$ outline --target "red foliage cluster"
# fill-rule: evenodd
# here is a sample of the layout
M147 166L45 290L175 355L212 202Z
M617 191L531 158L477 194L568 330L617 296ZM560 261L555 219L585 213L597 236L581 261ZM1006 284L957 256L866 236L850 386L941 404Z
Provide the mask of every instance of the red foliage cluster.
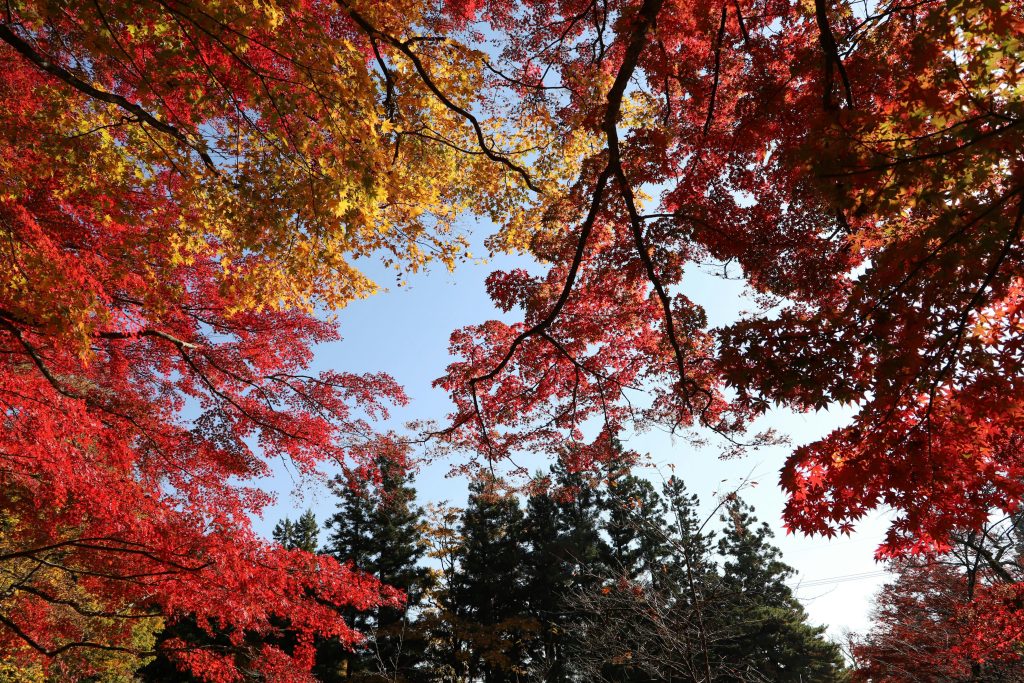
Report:
M185 616L241 645L245 635L274 633L283 616L300 644L290 653L269 646L246 655L245 667L276 680L308 680L314 633L351 642L362 637L344 624L339 607L365 609L402 599L395 591L329 558L284 550L255 535L250 524L271 498L253 484L278 458L314 478L328 462L367 472L381 456L404 457L396 439L375 432L370 422L406 397L386 374L309 373L314 345L338 338L335 327L285 300L265 276L269 264L290 272L295 293L316 289L323 273L302 269L298 255L275 253L282 228L313 231L283 201L298 188L243 170L230 183L217 152L200 134L251 117L237 144L253 147L260 135L277 135L282 123L272 115L285 83L301 76L294 60L274 48L279 38L258 29L265 17L250 14L250 34L209 34L197 8L168 3L160 22L182 21L182 35L157 22L150 7L95 4L89 9L66 7L42 20L31 9L0 22L0 163L5 183L0 195L0 399L3 427L0 431L0 562L4 569L0 648L24 665L82 654L78 675L87 675L89 650L140 652L131 635L138 619L163 615L169 622ZM231 651L176 651L172 640L167 652L211 681L238 680L238 662ZM290 86L291 125L321 109L312 90ZM305 25L341 26L313 6L292 8ZM282 207L247 201L267 191ZM241 68L233 50L243 50L251 72ZM173 41L196 39L192 55ZM79 77L86 61L89 81ZM167 82L145 80L155 73Z
M751 419L776 404L807 412L840 404L857 406L852 424L793 453L781 471L790 528L822 534L848 533L867 512L885 506L898 512L880 556L943 550L956 530L978 528L994 509L1014 514L1024 495L1021 425L1024 367L1018 311L1024 266L1021 66L1022 2L881 3L858 10L854 3L747 0L739 2L591 2L541 0L511 12L495 1L486 10L511 37L501 67L527 97L544 102L562 130L587 130L589 146L574 182L559 186L527 248L551 267L543 278L510 272L491 278L492 294L501 308L521 307L526 316L518 327L492 322L455 333L452 350L461 358L440 382L455 397L457 437L491 459L522 449L591 449L591 459L613 456L610 437L623 425L700 426L737 441ZM703 310L686 297L686 269L706 260L738 266L762 308L719 330L708 329ZM603 420L605 430L585 447L585 426ZM640 388L654 395L649 405L633 399ZM1001 615L1017 614L1004 600Z

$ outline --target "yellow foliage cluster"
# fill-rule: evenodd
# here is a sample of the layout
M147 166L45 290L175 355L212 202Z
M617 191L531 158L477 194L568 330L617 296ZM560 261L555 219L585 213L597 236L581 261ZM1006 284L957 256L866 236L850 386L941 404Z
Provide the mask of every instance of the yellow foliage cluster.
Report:
M335 309L378 288L353 262L368 256L400 272L415 271L434 261L449 269L469 255L455 220L466 211L506 225L495 246L517 249L528 247L539 194L527 188L526 171L557 197L559 179L576 175L579 153L554 161L538 153L537 140L557 139L546 108L519 107L512 121L482 110L482 68L466 68L488 57L454 41L409 41L411 27L429 26L423 2L324 2L319 13L289 0L238 4L224 0L168 4L155 0L136 3L50 0L12 4L23 28L39 40L24 48L57 70L25 84L32 102L21 112L0 113L0 172L5 176L4 203L25 202L29 189L47 188L46 200L89 230L117 234L117 253L103 253L106 286L121 279L129 290L154 292L145 305L153 310L176 298L169 272L184 268L213 268L231 313L269 308ZM5 224L0 238L14 254L5 260L0 279L33 322L78 343L86 354L91 333L111 317L111 293L84 273L74 288L54 286L67 277L67 243L45 250ZM559 142L561 149L578 151L594 141L582 132ZM49 45L43 37L52 32L72 39ZM12 66L25 55L0 53ZM38 320L39 310L50 310L50 319Z

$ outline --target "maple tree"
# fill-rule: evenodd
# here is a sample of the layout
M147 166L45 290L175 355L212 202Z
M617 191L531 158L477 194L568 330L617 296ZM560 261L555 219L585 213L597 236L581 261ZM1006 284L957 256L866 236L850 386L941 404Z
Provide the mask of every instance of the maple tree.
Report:
M851 404L857 413L849 425L791 454L782 472L789 528L823 534L849 533L867 512L882 506L898 511L880 555L941 550L952 531L979 527L993 510L1015 512L1024 494L1020 450L1021 350L1021 139L1024 8L1020 2L791 2L768 0L717 2L543 0L515 8L483 1L480 15L504 33L494 87L517 87L526 108L543 110L562 140L534 163L545 196L491 238L491 248L527 251L548 267L539 275L523 270L493 273L487 285L497 307L524 312L521 324L491 321L455 332L451 347L458 359L438 382L458 405L449 437L490 461L543 450L589 472L616 456L612 436L624 427L698 428L719 433L730 451L770 442L772 434L749 435L751 422L776 404L804 411ZM743 276L757 310L720 329L710 329L704 309L688 297L686 272L709 262ZM1020 603L1009 599L997 611L1008 621L1021 618Z
M855 664L854 680L880 683L914 681L937 683L957 681L994 681L1010 683L1023 679L1020 667L1024 637L1019 621L1009 620L999 606L1006 602L1006 592L1017 594L1014 584L1021 580L1021 525L1018 517L989 520L980 530L956 535L947 551L893 561L891 568L897 575L896 580L883 587L876 598L871 631L851 639L850 651Z
M866 15L851 3L679 3L651 1L613 4L538 2L518 13L487 3L488 17L510 34L503 70L586 142L558 145L557 154L575 153L579 174L545 186L548 195L533 208L534 231L510 221L491 242L496 247L526 249L550 267L541 277L520 271L494 273L488 285L498 307L525 311L523 324L486 323L454 334L451 348L462 357L439 382L457 399L459 436L492 458L520 449L558 451L566 440L583 441L582 424L596 416L607 426L602 435L572 453L582 461L613 453L611 437L623 423L703 426L733 438L774 402L805 410L840 404L859 405L856 423L793 455L783 480L793 499L787 519L805 530L833 533L881 502L905 511L888 542L891 549L928 544L956 525L979 523L993 506L1010 505L1021 496L1012 451L1019 348L1015 344L1019 210L1015 149L1020 98L1020 3L881 3ZM706 261L737 265L763 309L721 329L709 330L704 310L686 296L684 271ZM654 392L649 404L631 405L627 398L636 389ZM548 44L541 70L531 50Z
M89 594L89 584L78 581L61 567L42 565L30 558L5 561L0 587L3 597L0 608L5 615L19 609L21 621L40 620L35 628L50 630L62 638L107 644L120 643L126 648L69 648L57 653L46 662L38 661L30 645L24 642L6 642L0 660L0 679L20 683L43 683L47 680L126 680L147 662L148 657L130 652L152 652L156 633L162 628L162 620L143 610L109 610L109 596ZM18 532L18 525L7 518L0 532L0 546L7 551L19 547L10 534ZM25 591L53 603L44 611L37 605L27 604L22 598Z

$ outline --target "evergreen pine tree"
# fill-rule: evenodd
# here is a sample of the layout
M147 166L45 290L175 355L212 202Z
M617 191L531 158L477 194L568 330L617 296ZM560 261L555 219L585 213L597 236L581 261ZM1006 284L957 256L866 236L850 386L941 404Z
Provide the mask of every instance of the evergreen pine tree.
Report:
M634 681L649 681L650 677L644 667L635 667L634 656L642 648L647 651L651 644L635 637L643 631L636 628L635 613L616 610L612 605L618 597L635 596L635 591L651 585L656 576L662 574L666 552L667 534L657 492L650 482L635 475L627 468L620 468L606 476L607 488L598 505L603 513L599 523L607 541L601 548L605 583L598 589L602 598L591 604L606 607L619 622L615 628L626 626L612 642L600 636L595 642L578 642L574 649L588 661L588 667L598 667L601 680L623 683ZM597 622L610 616L594 610L588 616L592 633Z
M619 470L608 477L607 491L601 502L601 508L605 513L601 526L607 538L602 559L611 576L635 580L643 576L652 577L661 570L667 550L666 546L667 534L661 508L661 500L652 484L626 470Z
M608 545L602 535L602 494L589 478L559 462L551 468L552 491L533 501L535 518L546 517L539 528L532 531L535 540L531 542L531 553L539 556L532 561L533 567L536 612L546 637L547 661L536 660L542 667L546 682L555 682L579 680L570 662L570 654L584 646L582 631L583 616L575 599L578 594L595 589L603 583L608 573L606 560L609 555ZM546 610L540 608L541 600L549 600Z
M601 521L602 495L593 482L582 474L571 470L559 462L552 467L557 509L558 531L556 551L560 560L566 565L565 570L571 578L572 589L600 583L608 571L603 559L608 556L608 548L601 532Z
M368 490L353 489L343 481L336 482L335 491L339 498L338 511L325 524L330 531L326 551L341 561L351 561L355 567L404 592L407 600L402 608L382 607L369 612L347 614L353 624L369 636L367 643L357 653L347 653L337 642L326 642L319 647L317 673L321 680L410 681L427 680L423 665L426 641L421 625L416 620L417 612L430 579L430 571L418 563L425 552L423 510L415 504L415 490L411 485L411 475L405 467L386 459L380 459L380 482Z
M722 589L714 554L715 544L715 533L705 529L707 520L702 518L699 512L700 500L696 494L689 494L682 479L672 475L662 486L662 514L666 524L666 559L661 568L660 576L654 576L654 583L663 582L679 594L679 608L696 609L708 601L710 595L717 595Z
M545 480L527 500L522 536L526 554L523 570L525 585L525 601L528 614L537 625L537 633L531 644L530 653L531 680L553 683L570 680L564 655L564 633L572 626L566 623L566 594L572 581L572 576L561 550L559 505L549 493L545 477L537 476L538 482Z
M425 657L426 633L416 619L425 594L431 583L431 572L419 563L427 550L423 538L425 527L424 510L415 503L416 491L412 486L410 473L390 463L384 463L376 508L371 516L372 536L377 550L372 572L384 583L402 590L407 597L403 608L382 607L375 612L376 626L375 639L376 655L390 681L416 681L425 679L421 668Z
M345 477L338 477L332 483L332 489L338 500L336 506L337 512L325 521L325 528L329 533L324 552L331 555L341 562L351 562L356 569L372 572L372 560L375 553L372 526L374 499L373 490L352 486ZM334 639L318 644L317 661L315 671L318 677L326 683L331 683L376 671L375 662L368 651L350 652ZM347 623L362 633L368 633L371 625L371 614L346 608L344 615Z
M307 510L293 523L287 516L276 525L272 532L272 538L288 550L301 550L312 553L317 552L318 546L319 527L314 514L311 510Z
M770 543L773 535L766 523L758 524L749 507L736 497L728 505L723 520L726 524L718 549L724 559L722 582L730 597L719 614L732 624L741 626L734 637L721 640L716 645L716 654L720 660L729 663L734 673L720 680L743 681L744 672L755 671L766 680L776 683L827 683L840 680L843 674L842 659L838 647L823 636L825 628L808 624L806 613L785 582L794 571L781 560L780 551Z
M471 483L468 502L462 518L461 533L463 543L454 598L469 646L469 678L490 683L501 683L522 680L526 666L528 643L534 628L526 613L522 570L525 557L521 539L523 515L516 497L499 491L498 482L490 478L483 478Z
M274 541L287 548L290 546L295 530L295 524L287 516L277 523L272 531L272 537Z
M688 494L682 482L673 476L663 487L664 497L659 496L654 486L626 471L612 477L604 504L608 512L604 522L609 541L610 570L607 582L596 589L577 593L585 618L582 638L573 654L582 679L616 683L666 681L715 681L715 671L709 649L711 627L707 613L713 610L712 595L718 591L719 582L712 554L712 536L703 532L697 511L699 500Z
M668 620L685 626L677 629L681 645L674 648L676 658L685 662L680 668L695 672L702 678L708 680L720 680L721 671L729 669L728 664L715 657L714 644L733 633L738 627L721 616L720 606L727 598L727 590L723 584L714 556L714 532L705 531L706 521L699 512L700 500L696 494L689 494L682 479L673 475L663 485L662 509L668 531L667 542L669 553L660 575L655 575L655 587L673 595Z

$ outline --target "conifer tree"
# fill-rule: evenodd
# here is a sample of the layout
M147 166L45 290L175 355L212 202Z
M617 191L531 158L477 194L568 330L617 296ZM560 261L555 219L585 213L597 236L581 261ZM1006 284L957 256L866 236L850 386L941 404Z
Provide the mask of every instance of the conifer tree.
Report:
M324 551L344 562L351 562L356 568L369 572L373 555L372 507L371 490L354 486L344 477L337 477L331 485L337 499L337 512L324 523L329 535ZM367 651L351 652L335 640L327 640L318 644L315 671L318 677L329 683L360 674L374 672L375 666ZM367 633L370 626L370 615L349 609L344 612L347 623L362 633Z
M750 507L735 496L728 504L722 519L726 524L718 549L724 560L721 581L730 599L721 606L716 618L723 618L735 627L735 636L714 643L715 654L735 673L722 679L726 681L743 681L744 672L755 671L766 680L776 683L827 683L840 680L843 674L842 658L838 647L823 636L825 628L808 624L806 613L785 581L795 572L782 561L780 551L770 543L773 535L767 524L759 524Z
M537 624L537 633L531 644L530 657L531 679L551 683L571 680L565 656L565 636L574 627L569 622L570 610L566 597L573 580L570 565L563 550L563 527L560 517L560 505L550 493L550 478L537 474L535 492L527 500L523 531L523 541L526 551L524 570L526 608L529 615Z
M605 513L600 526L607 537L603 561L612 575L634 580L644 576L652 577L661 570L666 552L667 534L661 507L661 500L652 484L626 469L609 475L607 491L601 502L601 508Z
M715 540L713 531L706 531L706 520L701 518L699 496L689 493L682 479L673 475L666 480L662 488L661 511L666 523L668 554L663 570L676 585L690 584L692 578L695 587L711 588L718 574L713 555ZM693 600L699 599L691 595L688 599ZM693 593L687 589L686 594Z
M522 541L523 513L515 496L499 492L498 481L485 476L472 483L461 526L463 543L454 597L469 645L469 678L487 683L501 683L522 680L526 667L528 643L536 629L535 625L526 615L523 569L525 555Z
M678 629L682 644L676 657L685 661L685 670L697 672L700 679L717 680L728 668L728 664L715 656L713 644L742 628L720 617L721 605L727 601L727 590L722 581L713 553L715 538L713 532L705 530L708 519L701 517L699 496L688 493L683 479L673 475L663 483L662 513L666 521L668 554L661 573L654 575L652 582L656 588L673 595L669 620L686 626Z
M538 473L534 482L540 489L533 492L527 499L522 535L525 552L523 571L525 588L525 601L527 613L538 625L537 634L531 644L530 654L531 670L537 680L548 681L562 680L557 672L561 665L559 654L559 630L558 623L562 597L560 589L561 565L556 552L557 538L557 507L546 488L547 479Z
M573 586L582 586L598 583L607 570L603 560L608 554L607 544L601 533L602 494L595 481L583 473L558 462L552 468L554 491L558 514L558 543L557 550L560 558L565 564Z
M318 548L319 527L314 514L311 510L307 510L293 523L287 516L276 525L272 532L272 538L288 550L300 550L308 552L316 552Z
M425 552L423 509L415 503L416 492L411 483L411 472L401 463L382 458L378 463L380 476L377 484L365 490L352 487L342 480L336 481L335 491L339 498L338 510L325 524L331 531L325 551L340 561L351 561L356 567L404 593L407 598L402 608L381 607L369 612L348 615L369 638L363 647L353 653L346 652L337 642L324 642L319 649L316 673L323 681L344 680L418 681L426 679L423 664L426 642L421 623L417 623L418 612L430 580L430 571L419 563Z
M698 516L696 496L687 495L683 482L673 476L663 487L664 499L650 483L626 471L612 476L603 507L608 511L603 524L609 539L609 557L613 558L606 580L602 585L578 591L574 596L582 616L581 636L572 653L575 667L582 679L615 683L662 681L714 681L720 670L709 653L713 625L706 613L721 587L711 552L711 535L704 533Z
M618 683L673 681L735 683L739 681L825 683L841 680L843 673L838 648L822 637L823 629L806 624L806 615L785 582L792 570L781 562L766 525L757 526L749 509L734 497L725 500L727 513L722 519L730 524L718 546L724 561L720 567L714 555L714 534L705 530L707 522L699 513L699 499L674 475L665 482L660 497L650 485L628 472L614 477L601 506L607 511L603 523L609 540L607 556L612 559L607 581L598 586L576 588L572 596L581 621L570 657L576 680Z
M402 608L380 607L375 611L374 645L378 663L391 681L423 681L424 673L421 669L425 657L426 635L418 619L424 595L432 580L430 571L420 563L426 551L423 535L425 529L424 510L415 503L416 492L411 483L411 472L392 463L386 463L382 468L382 481L378 491L378 500L371 517L374 543L377 551L372 573L383 582L404 592L407 600Z

